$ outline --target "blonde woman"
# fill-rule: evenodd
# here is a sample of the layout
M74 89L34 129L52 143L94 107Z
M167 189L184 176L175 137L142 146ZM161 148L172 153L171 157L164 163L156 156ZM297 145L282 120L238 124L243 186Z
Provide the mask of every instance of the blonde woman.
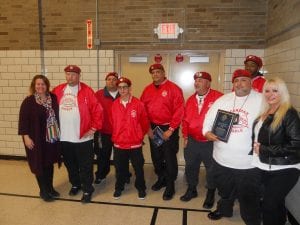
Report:
M299 176L300 162L300 121L298 113L292 106L290 102L290 96L285 83L280 78L268 79L264 86L263 91L264 98L262 105L262 110L260 115L254 124L254 142L253 146L254 152L254 159L253 164L262 171L262 180L264 188L262 209L263 221L263 225L284 225L286 221L285 197L297 182Z

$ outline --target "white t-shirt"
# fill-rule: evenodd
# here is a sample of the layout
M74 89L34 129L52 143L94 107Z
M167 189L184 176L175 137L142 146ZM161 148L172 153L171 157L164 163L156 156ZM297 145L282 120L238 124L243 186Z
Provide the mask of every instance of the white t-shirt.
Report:
M292 168L296 168L300 170L300 163L293 165L272 165L264 163L261 162L258 155L254 152L253 154L253 158L252 165L262 170L269 171L273 171L285 169ZM259 133L259 131L263 123L263 121L261 120L259 120L254 128L255 140L255 142L257 142L257 138Z
M93 137L91 136L83 138L80 139L80 115L79 111L77 97L79 85L73 86L71 86L67 85L64 91L64 94L59 104L59 113L60 121L61 135L60 140L62 141L66 141L76 143L84 142L93 139Z
M225 110L230 112L239 113L239 121L237 125L233 125L229 138L227 143L220 141L214 141L213 157L219 164L229 168L242 169L247 169L255 167L251 165L252 159L252 155L248 155L252 148L252 128L254 120L257 118L261 105L262 95L255 91L251 90L250 95L241 97L236 96L234 92L229 93L222 96L216 100L207 113L204 122L202 131L204 135L206 132L211 131L218 109Z

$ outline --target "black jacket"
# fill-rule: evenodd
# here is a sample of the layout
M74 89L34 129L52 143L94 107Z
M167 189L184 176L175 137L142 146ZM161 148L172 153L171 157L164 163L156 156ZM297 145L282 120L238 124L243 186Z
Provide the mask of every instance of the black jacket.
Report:
M298 113L294 108L290 108L287 112L283 119L282 123L273 133L270 129L270 126L274 118L274 115L269 115L263 123L258 135L258 141L261 145L260 146L260 150L259 157L261 162L266 163L272 165L292 165L300 162L300 121ZM257 119L254 123L253 130L258 121ZM254 131L253 133L253 141L254 139Z

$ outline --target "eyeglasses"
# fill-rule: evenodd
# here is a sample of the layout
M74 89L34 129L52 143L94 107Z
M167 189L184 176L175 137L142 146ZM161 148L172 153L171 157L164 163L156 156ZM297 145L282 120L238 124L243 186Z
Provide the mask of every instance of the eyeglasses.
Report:
M122 90L125 90L129 89L129 86L118 86L118 89L120 90L124 89Z

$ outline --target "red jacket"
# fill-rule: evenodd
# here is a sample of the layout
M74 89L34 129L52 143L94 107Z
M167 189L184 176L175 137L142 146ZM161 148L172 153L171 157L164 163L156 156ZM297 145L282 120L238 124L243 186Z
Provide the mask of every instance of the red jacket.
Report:
M111 114L111 108L113 103L115 99L111 96L106 88L105 86L105 88L100 90L95 93L96 97L101 104L103 108L103 120L104 122L100 131L102 133L111 135L112 133L112 126L109 117L110 112ZM120 94L117 94L117 98L119 95Z
M79 89L77 97L78 105L80 116L80 138L89 130L92 128L97 130L101 129L102 125L103 108L102 107L100 103L98 102L93 90L88 86L80 81L79 85ZM57 96L58 104L60 104L60 102L63 96L65 88L67 84L68 83L64 83L59 85L53 89L53 93Z
M262 93L263 88L264 84L266 81L264 77L262 76L257 76L253 78L252 81L252 89L253 89L258 92Z
M198 111L198 105L196 97L196 93L189 97L186 103L184 116L182 124L182 133L184 138L187 138L189 136L198 141L204 142L208 140L203 136L202 131L203 123L207 112L211 106L219 97L223 95L222 93L212 89L211 88L206 96L205 96L202 108L199 114Z
M145 88L142 94L141 99L145 106L147 111L150 122L159 125L168 125L172 128L175 129L179 127L183 117L184 111L184 100L182 90L174 83L166 79L162 84L157 87L152 83Z
M131 96L128 103L127 103L126 107L121 103L121 99L119 98L115 101L114 101L111 109L110 118L112 125L113 129L112 136L112 141L115 147L122 149L130 149L137 148L142 146L143 139L145 135L149 129L150 125L147 116L143 103L135 97Z

